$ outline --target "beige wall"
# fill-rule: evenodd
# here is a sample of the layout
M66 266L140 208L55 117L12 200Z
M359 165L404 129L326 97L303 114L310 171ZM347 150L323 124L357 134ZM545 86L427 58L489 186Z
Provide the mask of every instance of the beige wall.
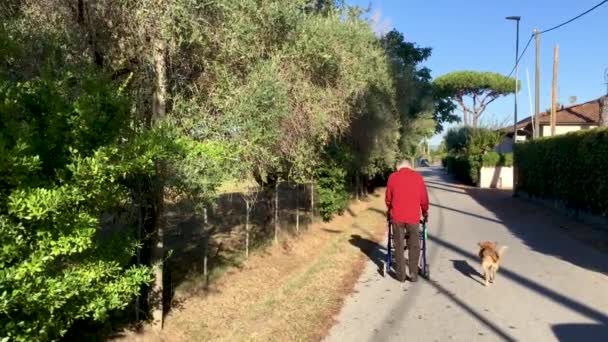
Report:
M559 135L564 134L570 132L577 131L583 129L583 127L583 126L575 125L556 125L555 129L556 135ZM541 128L541 136L551 136L551 129L550 125L542 125ZM595 128L598 126L584 126L587 129Z
M513 167L500 167L496 168L492 167L481 167L480 173L479 188L492 188L513 189Z
M513 139L508 137L503 137L501 141L495 148L495 152L502 153L502 154L509 153L513 152ZM521 134L517 134L517 140L518 142L525 141L527 140L526 136Z

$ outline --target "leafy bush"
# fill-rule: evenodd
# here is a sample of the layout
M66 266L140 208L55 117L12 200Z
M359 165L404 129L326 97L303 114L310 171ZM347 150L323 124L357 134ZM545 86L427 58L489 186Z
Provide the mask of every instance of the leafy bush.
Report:
M608 129L594 129L594 130L575 132L560 136L542 139L515 145L515 157L517 173L517 189L522 190L533 196L560 200L565 202L570 207L591 212L598 215L608 215L608 154Z
M487 128L476 128L468 126L462 126L464 127L451 128L446 134L444 140L448 153L455 154L474 154L479 155L491 152L500 141L502 135L497 131Z
M42 77L22 82L0 81L0 209L0 322L0 337L13 341L55 340L63 336L76 321L87 320L103 321L115 310L124 309L152 278L147 266L132 266L130 261L141 242L134 239L134 226L125 226L118 232L102 227L100 219L103 214L115 212L117 208L132 205L135 182L158 177L156 165L158 160L165 160L172 177L168 177L165 184L184 194L209 195L220 180L219 165L227 154L226 147L219 143L200 143L179 135L169 125L134 132L124 123L129 107L119 88L100 75L91 74L76 78L68 74L67 78ZM216 178L203 177L211 172Z
M102 77L95 75L73 76L69 74L61 78L37 78L22 82L0 81L0 190L0 309L0 337L14 341L54 340L66 333L71 324L82 319L104 320L112 310L124 308L150 279L148 268L128 265L136 247L129 230L112 237L99 235L100 216L128 200L130 191L121 180L139 166L137 156L124 155L129 146L118 144L118 138L127 134L123 124L129 108L119 89Z
M348 184L349 174L347 171L353 163L353 155L346 146L337 145L331 145L324 150L322 161L314 174L318 184L319 210L321 216L325 221L329 221L334 214L342 214L343 210L347 207L349 198L349 189Z
M480 173L480 169L484 166L490 167L507 166L512 166L513 162L513 158L512 154L499 154L493 150L500 140L501 136L499 133L487 128L476 128L465 126L464 127L454 128L448 131L445 137L444 141L449 154L442 162L449 172L462 182L469 184L478 184Z
M323 165L318 171L317 175L319 204L319 212L324 221L328 221L332 218L334 214L341 214L348 205L349 195L346 179L347 174L346 170L336 165L332 166Z
M478 166L479 162L475 158L471 158L465 155L448 155L445 159L446 168L450 174L454 175L455 178L464 183L469 184L476 184L478 180L479 176L479 168Z
M482 167L500 167L502 166L507 167L513 166L513 153L501 154L497 152L488 152L482 156Z

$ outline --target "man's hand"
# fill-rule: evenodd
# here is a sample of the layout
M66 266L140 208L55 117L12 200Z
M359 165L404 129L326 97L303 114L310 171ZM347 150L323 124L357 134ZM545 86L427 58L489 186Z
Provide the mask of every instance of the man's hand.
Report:
M391 223L390 222L390 209L386 211L386 216L387 222Z
M423 215L423 223L427 223L428 221L428 212L425 212L421 215Z

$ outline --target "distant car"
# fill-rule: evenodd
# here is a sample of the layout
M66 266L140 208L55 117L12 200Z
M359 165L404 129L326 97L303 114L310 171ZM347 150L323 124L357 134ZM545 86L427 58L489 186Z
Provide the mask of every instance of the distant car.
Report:
M430 164L427 159L422 159L419 161L419 165L423 167L430 167Z

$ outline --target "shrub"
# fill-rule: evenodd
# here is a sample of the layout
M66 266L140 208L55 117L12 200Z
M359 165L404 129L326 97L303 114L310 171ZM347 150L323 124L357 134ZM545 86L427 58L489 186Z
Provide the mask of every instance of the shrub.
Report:
M500 133L488 128L477 128L466 126L453 128L446 133L445 140L445 144L448 152L454 154L467 154L480 155L492 151L499 142L502 136Z
M444 158L444 167L459 180L468 184L478 184L481 167L485 166L489 167L510 166L514 163L512 154L500 154L492 150L499 142L501 138L501 134L489 128L477 128L466 126L457 128L453 128L448 131L445 137L445 144L449 153L448 157Z
M499 167L503 166L508 167L513 166L513 153L501 154L497 152L488 152L482 156L482 167Z
M468 184L476 185L479 181L480 171L481 167L488 167L513 166L513 154L500 154L496 152L490 152L483 155L450 155L443 159L444 164L450 174L454 175L459 181Z
M318 183L319 207L319 212L324 221L329 221L335 213L341 214L348 204L349 194L347 189L346 178L347 172L342 168L334 165L332 166L322 166L318 171L317 177Z
M470 157L466 155L451 155L446 158L446 165L448 172L461 182L468 184L475 184L478 180L478 172L479 168L475 166L479 163L475 159Z
M119 90L104 78L93 75L74 77L68 74L62 78L44 77L22 82L0 81L0 201L0 310L0 341L32 341L55 340L64 335L75 321L89 319L100 321L106 319L112 311L123 309L151 279L148 269L142 266L130 266L129 261L137 247L129 228L114 234L99 234L100 216L129 201L129 192L124 175L141 170L136 156L125 156L127 146L118 142L119 138L129 135L123 123L130 108ZM148 167L149 175L155 169Z
M522 190L535 197L557 199L563 201L571 208L588 211L594 214L606 216L608 212L608 151L608 129L594 129L594 130L575 132L555 137L541 139L516 145L515 149L517 176L517 189Z

